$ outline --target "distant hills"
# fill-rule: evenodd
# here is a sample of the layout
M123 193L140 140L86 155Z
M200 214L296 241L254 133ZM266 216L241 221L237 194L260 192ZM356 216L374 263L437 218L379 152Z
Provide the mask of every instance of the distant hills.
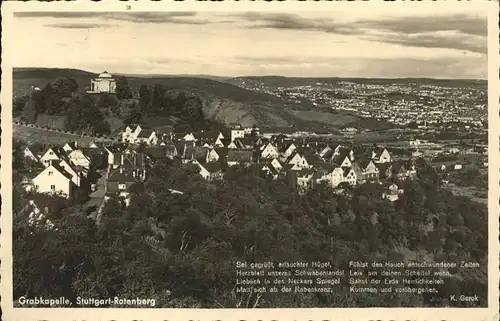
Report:
M356 115L332 114L329 110L315 108L312 103L306 100L298 104L267 93L243 88L248 87L287 87L313 85L317 83L324 83L333 84L341 82L349 82L371 84L385 84L408 83L431 84L453 87L467 85L486 86L487 82L483 80L452 80L417 78L393 79L333 78L304 78L273 76L257 76L232 78L203 75L143 75L121 74L127 78L133 93L137 94L141 85L152 86L158 83L169 90L180 91L197 95L202 99L204 107L204 113L208 117L228 124L238 122L244 125L258 124L261 128L281 130L287 130L336 131L342 126L357 123L360 119ZM42 87L60 77L71 77L76 80L82 92L90 85L90 80L99 74L77 69L59 68L14 68L13 77L14 97L25 95L32 86Z
M445 79L423 78L350 78L330 77L326 78L316 77L293 77L271 76L250 76L248 77L239 77L227 79L227 82L237 85L241 84L242 82L253 83L258 83L270 87L283 87L302 86L313 85L317 83L330 84L334 84L342 82L348 82L362 84L386 85L395 84L406 84L413 83L423 85L436 85L449 87L472 86L487 86L487 80L477 79Z
M316 113L312 104L306 102L300 105L289 102L270 94L245 89L230 83L230 78L223 81L200 77L184 76L126 76L133 93L137 94L141 85L152 86L159 84L168 89L195 94L203 100L205 116L228 124L238 122L244 125L258 124L261 128L275 129L314 130L319 131L330 130L339 127L329 121L324 122L316 119L322 119L322 111L315 114L314 120L309 120L302 117L297 117L298 112L305 111ZM15 68L13 74L14 97L21 96L27 94L32 86L42 87L49 82L53 82L57 77L73 77L78 83L80 90L84 91L90 84L90 80L99 74L76 69L40 68ZM349 120L355 120L355 117L350 116Z

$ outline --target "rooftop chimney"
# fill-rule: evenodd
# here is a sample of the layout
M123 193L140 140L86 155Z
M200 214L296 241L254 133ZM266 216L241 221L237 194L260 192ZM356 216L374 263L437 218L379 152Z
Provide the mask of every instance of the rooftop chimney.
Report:
M122 172L123 174L123 167L121 167L119 169L121 174Z

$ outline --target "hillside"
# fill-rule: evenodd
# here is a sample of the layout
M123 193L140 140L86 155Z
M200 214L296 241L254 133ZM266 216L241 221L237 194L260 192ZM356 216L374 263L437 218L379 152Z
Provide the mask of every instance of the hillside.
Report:
M228 123L238 122L244 125L258 124L261 128L272 129L317 130L315 131L334 130L338 128L338 122L331 122L329 118L321 117L321 113L310 119L296 116L298 111L307 111L315 114L314 107L307 103L299 105L286 101L278 97L265 93L247 90L229 83L206 78L184 77L127 77L132 93L137 94L141 85L153 86L157 83L170 90L176 90L194 94L202 98L203 102L204 113L208 118ZM97 74L75 69L29 68L15 68L13 76L14 92L14 97L25 95L32 86L43 87L46 83L54 81L59 76L74 77L82 91L90 84L90 79Z

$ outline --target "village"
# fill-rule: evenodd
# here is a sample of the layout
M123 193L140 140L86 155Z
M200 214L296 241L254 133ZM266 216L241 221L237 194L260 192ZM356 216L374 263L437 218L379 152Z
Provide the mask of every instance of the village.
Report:
M341 193L346 187L352 187L369 182L377 182L384 187L384 193L379 197L394 202L403 192L402 181L417 178L416 157L429 156L418 149L435 151L435 145L415 140L408 143L416 151L403 155L393 155L389 149L381 146L355 146L348 144L330 144L319 139L290 137L282 134L270 136L259 132L259 128L255 126L245 128L236 124L226 131L186 133L182 134L162 133L140 125L126 126L119 136L118 142L108 144L95 142L83 147L76 142L69 142L63 145L44 146L37 144L24 147L23 154L25 167L30 169L22 177L21 187L26 193L56 195L78 203L84 203L88 207L101 208L110 195L119 195L127 205L130 201L129 192L130 187L148 179L148 170L157 162L177 159L182 164L195 166L201 177L206 180L221 180L229 167L243 166L268 179L286 179L300 194L318 184L325 183ZM29 217L35 221L44 219L43 210L31 200ZM453 162L447 166L438 162L434 165L438 172L462 170L462 164ZM460 153L457 147L441 151L450 154ZM183 193L172 188L172 193ZM97 217L95 210L91 216Z

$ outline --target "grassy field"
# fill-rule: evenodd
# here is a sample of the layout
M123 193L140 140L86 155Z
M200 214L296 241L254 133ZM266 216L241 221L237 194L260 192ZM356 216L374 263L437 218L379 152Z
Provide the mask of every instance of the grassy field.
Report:
M325 123L331 125L343 126L349 124L354 123L357 119L357 117L340 113L336 114L326 112L308 111L292 111L292 114L303 120L310 120Z
M30 144L36 142L48 144L61 144L73 141L76 141L81 144L88 144L95 139L91 137L83 137L79 135L60 132L49 131L44 129L30 127L13 124L13 137L23 140Z
M41 127L51 127L49 128L64 130L65 128L65 124L66 116L59 115L55 115L39 114L37 117L36 121L36 125L40 126Z

